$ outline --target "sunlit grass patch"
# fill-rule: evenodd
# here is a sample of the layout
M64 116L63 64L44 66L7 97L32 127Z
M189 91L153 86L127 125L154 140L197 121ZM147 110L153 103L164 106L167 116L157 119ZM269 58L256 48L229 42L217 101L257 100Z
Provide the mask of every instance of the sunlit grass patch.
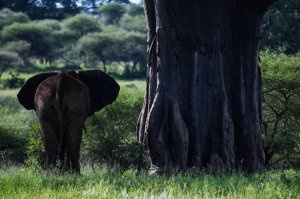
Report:
M298 171L291 170L280 172L267 172L263 174L246 175L238 173L230 174L225 173L217 175L200 172L189 172L182 174L178 174L171 176L150 176L145 172L139 173L129 170L123 173L115 170L101 169L94 171L90 169L83 169L81 175L73 175L69 174L65 175L48 173L43 171L33 171L29 169L15 168L0 171L0 197L7 198L17 198L21 195L24 198L124 198L299 198L300 190L300 175Z

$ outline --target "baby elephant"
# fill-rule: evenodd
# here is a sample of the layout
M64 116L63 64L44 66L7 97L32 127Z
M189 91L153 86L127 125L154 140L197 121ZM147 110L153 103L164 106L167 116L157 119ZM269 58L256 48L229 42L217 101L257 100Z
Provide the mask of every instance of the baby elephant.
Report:
M77 73L74 71L70 71L58 73L44 73L36 75L28 79L19 92L18 97L19 102L28 110L34 109L39 119L42 132L43 143L46 154L46 160L45 164L47 169L54 169L56 166L56 161L59 156L62 171L80 172L79 157L82 134L85 120L99 110L116 100L120 88L114 79L105 73L99 70L90 70L88 71L80 71Z

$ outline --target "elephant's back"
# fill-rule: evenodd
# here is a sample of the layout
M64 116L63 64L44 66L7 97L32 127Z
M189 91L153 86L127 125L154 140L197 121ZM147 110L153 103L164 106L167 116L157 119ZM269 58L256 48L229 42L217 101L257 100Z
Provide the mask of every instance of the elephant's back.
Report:
M37 112L40 112L44 110L44 109L49 110L49 107L54 106L56 103L57 105L57 95L58 85L59 85L61 80L58 75L54 75L47 78L38 85L40 86L37 87L34 99L35 110L37 110Z
M58 100L61 104L66 105L71 109L75 109L75 108L79 109L80 107L90 103L89 91L87 86L82 82L78 79L70 75L66 74L58 74L61 75L60 79L60 83L58 87L57 88L57 94Z
M37 89L35 97L35 103L36 109L48 109L46 110L52 109L56 111L59 111L63 113L63 115L69 115L75 111L80 112L80 114L85 114L85 109L89 108L89 94L88 89L85 84L84 84L79 80L72 76L66 73L60 73L56 75L49 77L42 82Z

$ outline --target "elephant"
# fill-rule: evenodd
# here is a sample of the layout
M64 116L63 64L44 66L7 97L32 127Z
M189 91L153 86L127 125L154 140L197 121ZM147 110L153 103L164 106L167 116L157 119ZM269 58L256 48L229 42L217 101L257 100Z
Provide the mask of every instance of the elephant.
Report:
M40 123L44 149L45 151L45 168L51 170L55 170L58 157L60 161L60 170L64 172L66 171L80 173L79 155L82 136L85 120L99 110L116 100L120 87L114 79L102 71L98 70L89 70L87 71L69 71L42 73L29 78L22 87L17 95L18 100L25 109L31 110L35 110Z

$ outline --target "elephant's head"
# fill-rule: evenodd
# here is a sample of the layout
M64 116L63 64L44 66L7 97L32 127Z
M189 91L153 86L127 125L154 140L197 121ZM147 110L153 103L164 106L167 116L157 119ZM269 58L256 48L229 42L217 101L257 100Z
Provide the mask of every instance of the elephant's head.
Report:
M118 95L120 87L114 79L107 74L102 71L98 70L90 70L86 71L80 71L76 72L72 71L67 72L68 74L81 81L89 88L90 98L90 102L91 104L90 109L89 116L93 115L97 111L98 111L107 105L115 101ZM49 73L44 73L36 75L28 79L19 92L17 96L19 101L26 109L31 110L35 109L34 104L34 99L36 91L40 83L49 77L57 75L59 73L53 72Z

